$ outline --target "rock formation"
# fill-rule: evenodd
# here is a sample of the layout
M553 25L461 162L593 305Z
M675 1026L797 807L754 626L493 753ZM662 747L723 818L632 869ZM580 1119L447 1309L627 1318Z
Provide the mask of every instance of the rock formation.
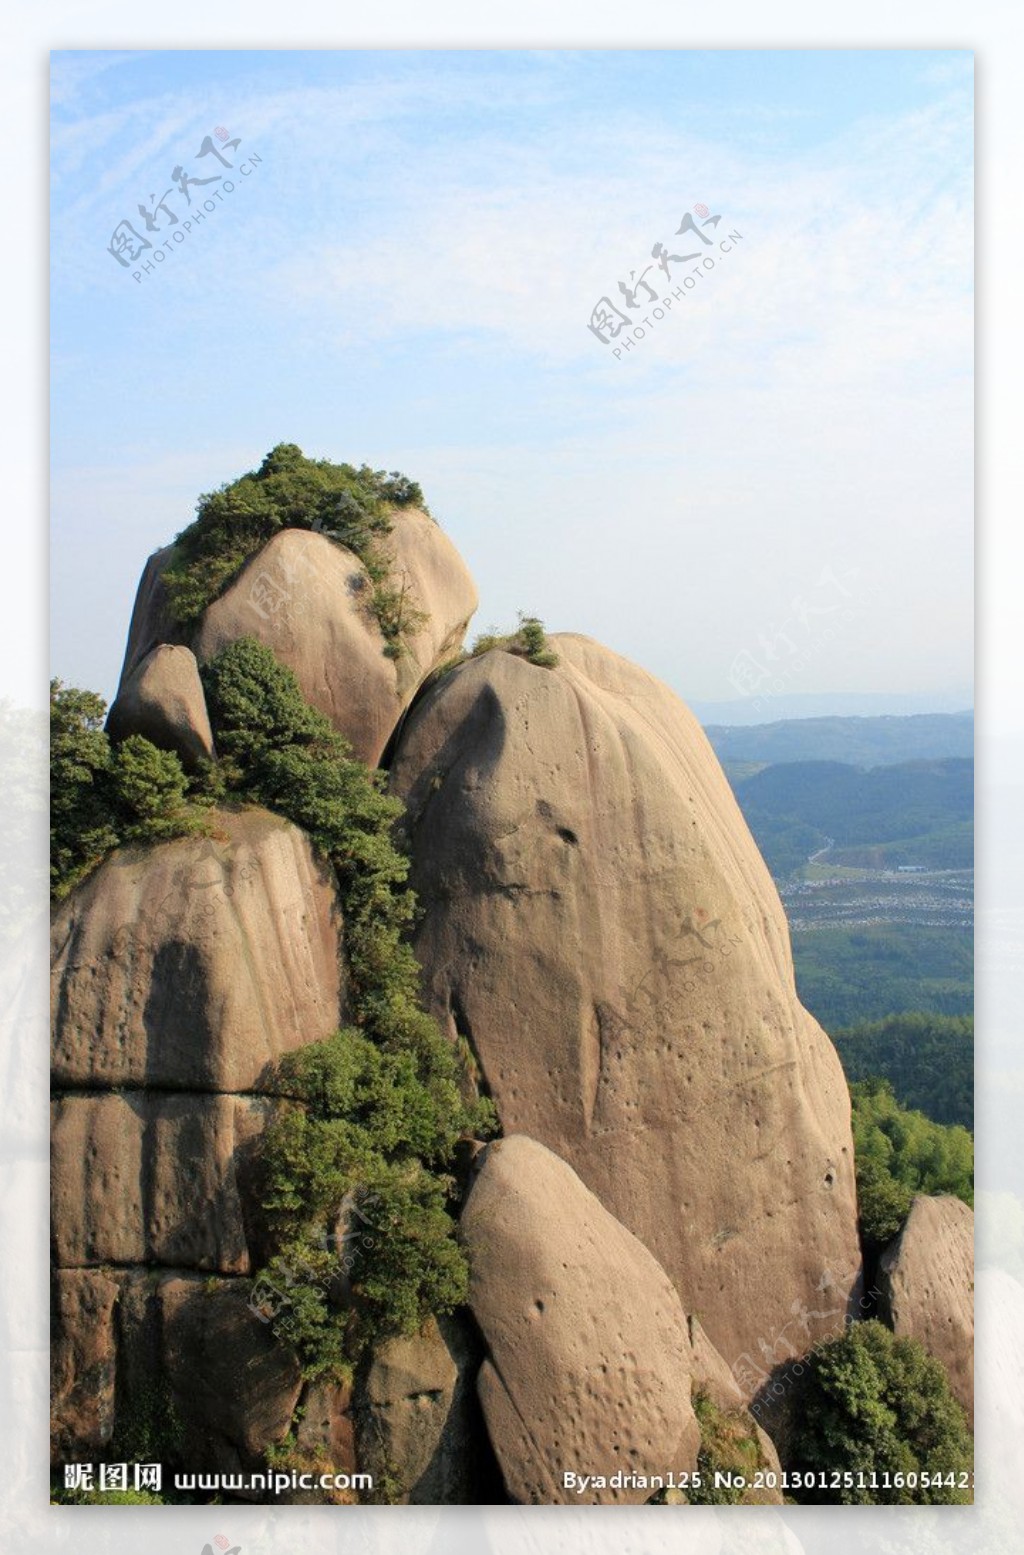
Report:
M560 664L547 670L498 650L458 667L427 693L405 724L392 769L393 789L407 802L414 885L425 912L414 939L430 1009L452 1034L470 1042L506 1133L527 1133L568 1161L595 1195L659 1260L750 1398L774 1366L841 1328L860 1264L848 1091L833 1046L796 998L786 922L779 898L710 746L689 710L655 678L584 637L553 637Z
M348 855L339 850L337 877L298 827L263 810L211 810L209 833L113 852L56 909L53 927L53 1449L56 1461L166 1458L207 1472L248 1473L268 1464L374 1474L376 1499L411 1502L641 1502L652 1491L620 1480L576 1497L562 1473L651 1476L693 1468L710 1418L729 1447L777 1469L776 1450L745 1408L778 1370L840 1330L857 1297L860 1265L848 1092L833 1046L797 1000L785 914L709 743L684 705L655 678L582 636L554 637L555 667L495 649L422 684L458 652L477 592L455 549L425 513L405 508L394 515L391 585L409 596L403 650L394 657L371 606L372 580L353 552L306 528L277 532L187 633L174 622L163 580L173 547L151 556L138 591L111 737L140 733L195 766L216 753L198 667L242 635L265 642L365 763L389 760L391 790L405 802L425 1003L468 1061L466 1085L492 1097L504 1138L460 1143L461 1243L469 1261L469 1306L402 1337L378 1338L353 1368L305 1381L296 1350L275 1336L253 1280L268 1258L253 1161L278 1097L277 1060L352 1020L338 889ZM883 1293L895 1332L913 1334L944 1362L961 1397L970 1392L970 1213L958 1201L918 1199L901 1236L881 1261ZM352 1265L329 1288L335 1307L361 1299ZM346 896L354 946L359 911Z
M119 740L133 734L142 735L161 748L173 750L180 756L186 769L194 769L201 759L211 759L214 754L212 733L195 656L186 647L161 644L153 649L126 678L108 716L107 727L112 739Z
M355 757L376 766L401 717L426 677L457 653L477 604L475 585L461 558L440 527L425 513L409 507L396 512L387 545L393 557L390 586L407 593L406 615L411 628L403 634L404 648L397 658L387 656L387 644L371 606L372 586L365 568L353 552L322 534L298 528L282 529L251 558L235 581L209 605L192 633L184 633L175 623L161 579L174 548L159 551L147 562L136 600L112 732L142 732L159 744L151 713L144 728L132 714L138 696L137 677L158 645L187 641L201 664L238 637L251 636L265 643L296 676L304 695L350 741Z
M392 1499L413 1504L455 1504L502 1499L501 1484L476 1396L476 1378L480 1363L480 1344L467 1324L450 1317L429 1321L420 1335L389 1340L379 1347L359 1385L355 1407L356 1437L360 1467L373 1474L378 1496L389 1487Z
M257 1089L266 1069L283 1054L336 1030L344 1007L338 951L340 927L330 872L298 829L268 812L250 810L243 813L214 812L211 835L177 839L151 848L119 850L89 876L56 912L52 933L53 1084L60 1090L154 1087L173 1092L247 1092Z
M695 1468L700 1432L690 1404L689 1335L679 1296L646 1248L611 1216L565 1163L533 1140L518 1135L491 1143L478 1159L477 1174L460 1221L460 1233L470 1257L470 1304L487 1349L478 1384L489 1433L511 1497L518 1502L573 1503L580 1499L562 1481L565 1471L610 1479L617 1473L641 1476ZM587 1502L628 1504L648 1501L652 1490L627 1484L586 1495Z
M143 663L155 649L164 644L179 645L184 642L185 634L176 621L163 579L163 573L170 564L175 550L174 544L158 550L147 559L139 582L130 623L118 694L125 688Z
M338 1027L344 1003L338 960L340 927L332 880L301 832L277 816L250 811L212 815L212 835L115 852L58 909L53 926L53 1019L52 1234L54 1255L53 1398L55 1452L67 1458L96 1456L119 1430L122 1443L158 1441L171 1452L171 1422L201 1469L228 1472L260 1468L265 1451L287 1433L302 1390L297 1361L287 1346L277 1345L247 1303L257 1258L252 1242L253 1196L246 1174L271 1101L259 1092L275 1058Z
M882 1313L897 1336L917 1339L945 1368L953 1392L974 1421L974 1216L970 1207L954 1196L916 1196L902 1231L880 1258L879 1271Z

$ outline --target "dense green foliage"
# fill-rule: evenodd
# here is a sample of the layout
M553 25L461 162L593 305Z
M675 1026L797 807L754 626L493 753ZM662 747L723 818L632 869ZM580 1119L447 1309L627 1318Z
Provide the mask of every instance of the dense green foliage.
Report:
M830 838L836 843L828 862L892 868L901 864L924 864L940 868L972 868L973 860L974 761L961 757L877 767L869 770L838 762L785 762L770 766L734 784L738 801L773 875L782 879L804 864L809 854L825 846Z
M877 1485L816 1488L793 1492L800 1500L846 1504L950 1504L971 1501L970 1491L960 1487L955 1478L972 1470L973 1446L963 1410L953 1396L941 1366L916 1341L896 1338L879 1322L869 1321L851 1325L844 1334L812 1352L797 1411L792 1468L878 1475ZM954 1477L954 1483L935 1486L884 1485L882 1478L923 1473Z
M118 837L112 822L109 777L111 761L110 743L102 727L107 705L97 694L65 687L56 679L50 685L50 886L54 896L63 896L92 865L118 843Z
M969 926L943 927L892 922L868 926L793 930L792 939L797 985L801 1001L828 1031L866 1020L880 1020L891 1014L925 1010L952 1016L970 1015L973 1007L973 936Z
M921 1111L934 1121L973 1129L974 1091L974 1045L973 1017L957 1017L911 1012L835 1030L830 1034L840 1056L848 1081L854 1083L876 1076L888 1079L900 1105Z
M265 1135L262 1160L263 1202L276 1251L263 1276L288 1299L275 1319L275 1331L297 1347L307 1376L342 1372L369 1339L387 1334L415 1332L429 1314L449 1311L466 1299L467 1271L448 1210L452 1181L444 1172L460 1132L481 1122L461 1101L451 1051L437 1034L442 1050L428 1056L396 1046L383 1050L356 1028L300 1050L281 1065L283 1082L303 1104L283 1104ZM337 1283L344 1258L357 1302L339 1308Z
M261 1280L278 1297L274 1331L296 1345L308 1375L345 1371L367 1343L384 1334L415 1331L429 1313L448 1311L465 1299L467 1272L449 1211L453 1182L448 1172L457 1140L468 1131L487 1133L494 1119L489 1103L474 1103L456 1050L421 1006L419 967L404 934L417 909L407 882L409 864L393 839L402 804L384 792L384 775L351 758L348 745L325 717L305 702L294 677L266 647L248 638L231 643L201 671L220 759L189 781L177 757L134 735L113 748L102 728L104 703L91 694L52 686L53 875L56 893L63 894L110 849L123 842L154 842L204 827L210 802L265 805L301 826L334 869L343 921L350 1027L282 1062L277 1088L283 1098L264 1137L261 1166L265 1227L272 1251ZM338 1230L354 1208L367 1229L352 1238L352 1256L342 1270ZM341 1275L351 1288L341 1301Z
M195 521L176 538L174 555L163 576L174 613L184 627L194 624L207 606L235 578L248 559L283 528L315 529L351 549L365 565L372 585L371 603L394 657L400 650L401 637L422 617L407 598L405 588L390 579L391 560L385 543L392 527L391 512L399 506L425 506L420 486L403 475L306 458L295 444L279 444L270 451L259 468L199 499Z
M489 1108L464 1102L456 1053L420 1005L419 968L403 933L416 909L407 885L408 861L395 846L392 830L402 805L382 791L383 778L349 757L347 742L303 699L294 677L263 645L244 638L228 646L202 671L225 784L234 796L268 806L300 825L335 868L344 923L350 1004L356 1025L294 1054L281 1065L281 1087L295 1102L284 1104L264 1138L264 1205L276 1251L263 1277L288 1299L275 1318L275 1331L296 1345L309 1375L340 1370L370 1337L415 1330L429 1312L448 1311L465 1297L466 1267L446 1208L452 1184L445 1171L461 1133L488 1125ZM356 1189L371 1204L374 1232L354 1238L354 1307L338 1308L333 1287L339 1259L328 1248L344 1203Z
M716 753L731 775L734 764L772 765L777 763L840 762L863 768L955 757L973 757L974 720L971 712L952 714L922 714L902 716L837 716L796 718L748 726L707 725L706 732Z
M100 696L52 681L50 691L51 746L50 751L51 826L50 837L50 875L52 895L59 900L112 849L122 843L147 843L194 832L206 825L202 804L189 795L189 782L176 755L157 748L141 736L134 736L113 747L102 726L107 707Z
M515 632L503 635L491 633L482 635L475 640L470 655L476 657L492 650L497 649L525 658L531 663L540 667L555 667L558 662L558 656L549 646L542 622L538 618L519 612L519 626Z
M887 1080L874 1077L851 1086L853 1135L862 1236L867 1247L877 1250L898 1234L916 1194L953 1194L973 1206L973 1141L969 1131L958 1125L943 1125L899 1105Z

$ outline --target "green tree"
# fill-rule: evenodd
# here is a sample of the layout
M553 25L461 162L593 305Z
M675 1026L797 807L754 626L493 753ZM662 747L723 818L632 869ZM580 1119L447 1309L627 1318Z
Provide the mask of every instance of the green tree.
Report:
M150 842L187 834L204 826L203 810L188 798L188 780L177 754L156 747L142 736L131 735L115 748L109 770L111 794L121 820L121 837L127 842Z
M132 736L113 748L103 727L106 705L99 695L52 681L50 693L51 752L50 759L50 864L51 892L58 901L116 846L123 842L152 842L197 831L204 826L204 809L189 796L189 783L176 754L161 750L141 736Z
M383 777L351 758L347 743L320 713L306 705L294 677L264 645L244 638L228 646L202 670L213 727L233 795L277 810L305 830L335 871L344 926L352 1026L281 1061L278 1090L288 1097L265 1134L262 1156L263 1203L274 1253L263 1274L288 1299L274 1320L275 1332L296 1345L308 1376L345 1369L373 1336L415 1330L429 1313L447 1311L465 1298L467 1271L449 1210L452 1182L446 1171L461 1134L488 1129L493 1116L487 1103L471 1103L455 1050L420 1004L420 969L403 934L415 914L415 898L407 886L408 862L393 840L401 803L383 792ZM373 1201L375 1234L356 1238L352 1276L355 1303L338 1304L327 1246L346 1199L357 1189Z
M959 1124L973 1129L974 1031L972 1016L947 1016L933 1013L909 1012L830 1031L850 1083L876 1076L888 1079L901 1106L919 1110L938 1123Z
M868 1246L877 1249L896 1235L916 1194L952 1194L973 1205L973 1139L964 1127L936 1124L922 1114L899 1106L889 1081L874 1077L851 1087L853 1133L862 1233Z
M98 694L63 685L57 678L50 683L50 788L51 792L50 867L51 888L56 898L62 897L119 841L110 804L108 779L111 762L110 744L102 726L107 706Z
M408 505L425 506L420 486L403 475L307 458L295 444L278 444L268 454L259 468L199 499L195 521L176 538L174 555L163 576L173 611L182 625L193 625L205 609L237 575L248 559L282 528L314 529L352 550L364 564L373 587L371 601L390 645L400 644L402 633L413 629L418 614L403 596L399 607L385 585L392 566L385 540L391 531L393 510Z
M964 1411L953 1396L942 1367L914 1340L897 1338L878 1321L852 1324L844 1334L813 1351L798 1401L792 1467L877 1476L877 1484L830 1486L793 1491L798 1500L847 1504L949 1504L970 1501L970 1493L955 1481L972 1469L973 1447ZM954 1484L907 1485L906 1476L953 1476ZM902 1484L891 1483L894 1476L902 1476Z

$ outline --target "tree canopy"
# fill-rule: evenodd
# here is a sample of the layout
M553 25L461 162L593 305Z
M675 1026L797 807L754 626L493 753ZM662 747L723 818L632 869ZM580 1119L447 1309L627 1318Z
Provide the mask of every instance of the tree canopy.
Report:
M877 1320L851 1324L843 1335L819 1347L810 1355L797 1406L791 1467L836 1472L828 1475L826 1484L794 1492L798 1500L847 1504L957 1504L972 1500L970 1488L960 1482L973 1467L973 1445L964 1411L953 1395L942 1367L914 1340L897 1338ZM852 1484L842 1484L843 1472L853 1477ZM921 1484L922 1474L940 1483ZM867 1484L856 1484L856 1476L863 1475Z
M881 1248L899 1232L916 1194L953 1194L973 1206L973 1139L969 1132L959 1125L940 1125L920 1113L899 1106L889 1082L876 1076L851 1086L853 1134L862 1235L869 1249Z
M183 626L190 626L239 573L245 562L279 531L286 528L315 530L353 551L365 565L373 585L373 604L387 636L388 603L394 590L388 582L390 561L385 542L392 528L392 510L410 505L425 508L420 485L397 472L374 471L370 467L308 459L296 445L282 443L271 449L257 470L249 472L199 499L195 520L176 537L174 553L162 576L173 612Z

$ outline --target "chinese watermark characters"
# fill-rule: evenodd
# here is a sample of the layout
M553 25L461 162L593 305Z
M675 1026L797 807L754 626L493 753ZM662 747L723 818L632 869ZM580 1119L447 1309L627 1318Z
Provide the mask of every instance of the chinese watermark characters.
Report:
M639 270L631 268L628 278L617 281L618 302L606 293L593 307L587 327L599 342L612 348L612 354L618 361L668 316L675 302L683 300L743 238L737 230L719 233L721 214L711 214L709 207L699 202L683 217L673 237L672 251L664 242L656 241L650 251L651 262Z
M235 193L235 180L214 169L218 166L243 178L249 177L263 160L257 153L252 153L235 163L228 155L236 156L241 143L240 137L231 137L226 127L218 126L211 135L204 136L194 157L198 170L207 176L192 176L179 162L168 175L171 184L161 193L151 192L136 205L137 216L123 218L114 229L106 252L139 283L150 274L211 215L215 214L224 196Z

